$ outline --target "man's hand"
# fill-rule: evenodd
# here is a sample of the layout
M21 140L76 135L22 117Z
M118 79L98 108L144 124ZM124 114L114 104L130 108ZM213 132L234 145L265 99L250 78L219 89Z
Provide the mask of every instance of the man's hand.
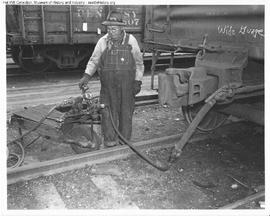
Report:
M84 73L83 77L80 79L79 84L78 83L80 89L82 89L84 85L85 86L86 86L91 78L91 76L86 73Z
M138 94L141 90L141 86L142 82L141 81L135 80L134 83L134 89L133 93L134 91L134 96Z

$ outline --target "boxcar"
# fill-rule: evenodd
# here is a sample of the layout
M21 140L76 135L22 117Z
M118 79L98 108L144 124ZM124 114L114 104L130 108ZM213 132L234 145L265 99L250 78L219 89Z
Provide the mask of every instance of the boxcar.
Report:
M124 20L127 24L126 30L132 33L137 37L139 42L141 42L144 23L144 7L136 5L132 6L123 6L85 5L81 6L73 5L56 6L46 5L32 5L28 6L12 5L6 6L7 34L7 40L12 52L12 56L15 62L27 71L34 72L41 72L46 70L54 64L59 68L63 69L68 68L76 68L86 63L98 39L105 34L106 28L100 24L106 19L109 10L117 10L122 12Z

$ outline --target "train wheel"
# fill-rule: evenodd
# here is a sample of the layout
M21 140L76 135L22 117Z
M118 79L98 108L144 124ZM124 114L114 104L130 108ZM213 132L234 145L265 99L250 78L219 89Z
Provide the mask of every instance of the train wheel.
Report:
M226 115L217 111L216 112L216 107L213 107L206 115L200 123L197 128L199 130L203 132L208 132L213 130L219 127L227 120L228 116L229 115ZM187 122L190 124L203 105L203 103L199 103L191 106L183 106L182 109L183 114Z
M69 131L68 136L71 138L76 141L84 142L88 142L89 144L87 148L81 147L75 144L71 144L71 147L74 151L75 152L79 154L92 151L97 150L100 148L101 140L100 138L95 131L92 131L89 126L83 125L76 125Z
M12 47L11 50L11 55L13 60L16 64L20 64L19 61L19 51L20 53L19 47Z
M19 58L19 63L22 68L28 72L33 73L39 73L44 72L49 69L52 65L52 61L51 61L48 59L44 58L42 52L44 51L41 49L35 48L29 47L31 46L27 46L20 49L18 60Z

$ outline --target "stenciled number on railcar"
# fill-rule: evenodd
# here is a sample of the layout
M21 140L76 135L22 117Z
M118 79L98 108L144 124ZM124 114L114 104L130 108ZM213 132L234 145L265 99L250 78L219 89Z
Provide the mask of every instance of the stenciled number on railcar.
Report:
M137 17L136 12L134 11L125 11L123 12L125 17L124 22L129 26L138 26L139 24L140 19L138 18Z
M79 17L81 17L86 16L87 18L92 17L90 18L95 18L99 19L102 18L103 8L100 6L93 6L90 8L78 8L77 15Z

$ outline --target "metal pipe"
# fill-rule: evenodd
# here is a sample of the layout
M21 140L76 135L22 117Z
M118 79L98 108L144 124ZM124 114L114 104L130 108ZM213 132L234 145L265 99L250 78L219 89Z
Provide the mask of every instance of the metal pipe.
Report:
M173 67L174 59L174 54L175 53L171 52L170 63L170 67L172 68Z
M70 44L73 44L73 26L72 11L72 5L70 5L69 8L69 17L70 31L70 36L69 34L70 38L70 42L69 40Z
M265 197L265 191L263 191L265 190L261 191L246 197L243 199L239 200L235 202L224 206L218 209L234 209L239 207L248 203L250 203L255 200Z
M246 93L247 93L255 91L264 90L264 84L260 84L258 85L246 86L238 88L238 90L237 88L235 93L237 94Z
M24 21L24 17L23 6L20 6L20 10L21 24L22 36L25 41L26 38L25 25Z
M41 5L41 19L42 33L42 40L44 45L46 42L46 33L45 30L46 32L45 26L45 22L44 18L45 20L44 13L44 7L45 6Z
M169 24L170 22L170 5L167 5L167 10L166 23Z
M232 103L227 107L219 110L220 112L233 115L237 117L245 119L263 126L264 124L264 112L263 110L255 109L252 105L246 104Z
M160 53L159 51L154 51L152 54L152 58L151 73L151 89L154 90L154 81L155 69L156 63L158 60Z

